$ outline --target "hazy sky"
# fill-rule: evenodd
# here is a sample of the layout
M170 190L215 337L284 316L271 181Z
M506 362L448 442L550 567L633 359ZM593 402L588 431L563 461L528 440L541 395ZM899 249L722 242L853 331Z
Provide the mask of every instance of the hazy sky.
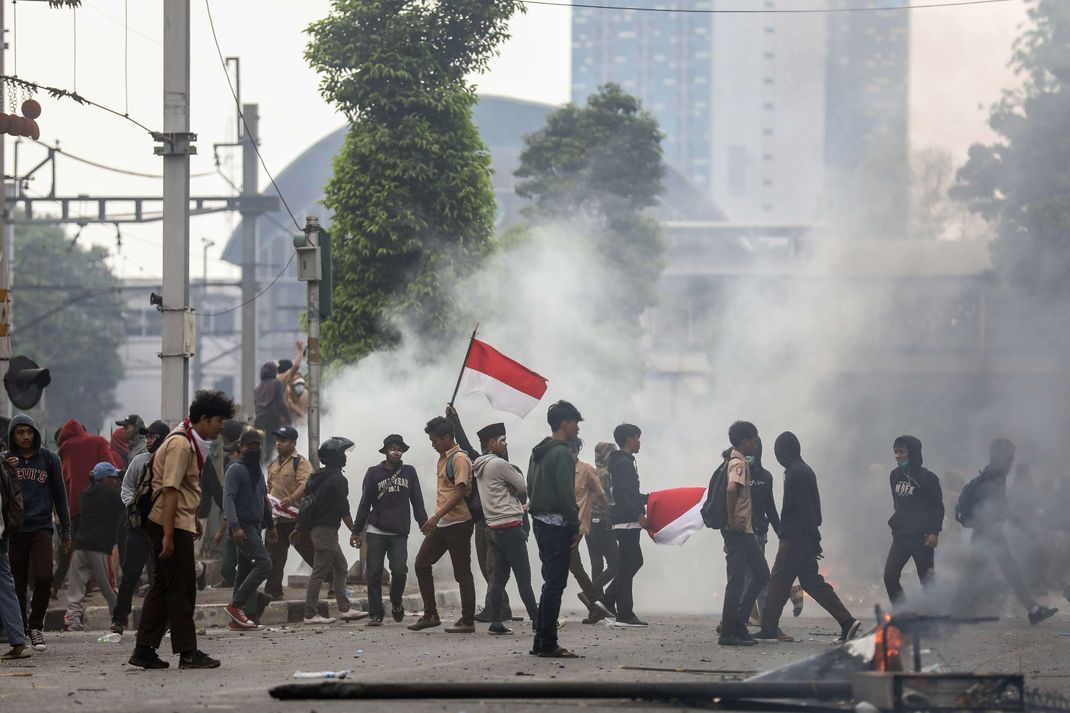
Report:
M50 10L45 3L17 3L17 24L13 22L11 2L4 7L8 41L6 70L38 83L72 89L93 100L129 114L150 127L160 127L162 99L162 0L84 0L81 10ZM985 110L1016 79L1006 67L1013 41L1025 16L1025 2L1013 0L1000 4L921 10L912 12L913 55L912 60L911 125L913 146L942 146L962 157L971 142L990 139ZM260 104L262 154L274 174L311 144L343 123L340 117L317 93L317 78L303 60L307 24L328 12L329 0L213 0L211 6L223 53L242 57L242 101ZM512 21L512 36L486 76L476 79L482 92L554 103L568 100L570 64L570 9L532 5L527 14ZM39 121L43 141L56 142L76 155L129 169L155 173L161 169L149 136L135 125L96 109L39 95L44 111ZM212 171L212 144L233 140L235 122L232 99L212 40L204 0L192 0L192 130L199 135L192 171ZM115 267L124 276L159 275L161 257L159 224L122 228L122 247L117 250L114 227L87 228L80 239L110 246ZM158 195L160 181L121 176L60 159L58 194ZM191 223L192 275L201 276L201 238L216 241L209 253L209 274L222 277L236 273L215 258L237 220L235 216L194 218ZM217 176L193 180L194 195L229 194L228 185ZM19 150L20 171L39 161L43 150L23 140ZM30 185L29 194L48 192L47 172ZM7 173L13 170L13 140L8 136ZM124 30L125 5L129 7L128 31ZM234 162L224 168L236 180Z

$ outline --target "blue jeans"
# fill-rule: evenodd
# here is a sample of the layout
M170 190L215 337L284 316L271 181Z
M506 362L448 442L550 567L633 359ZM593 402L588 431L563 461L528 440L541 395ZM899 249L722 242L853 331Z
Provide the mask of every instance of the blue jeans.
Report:
M9 644L13 647L24 645L26 640L22 614L16 592L8 554L9 544L7 536L0 539L0 619Z
M533 518L533 531L538 548L542 567L543 586L539 600L533 649L538 652L553 652L558 646L557 627L562 595L568 580L571 557L571 541L578 528L574 526L560 526L548 525Z
M242 527L246 537L242 543L234 542L238 555L231 603L237 607L243 607L260 586L268 577L272 570L272 561L263 542L259 528L255 526Z

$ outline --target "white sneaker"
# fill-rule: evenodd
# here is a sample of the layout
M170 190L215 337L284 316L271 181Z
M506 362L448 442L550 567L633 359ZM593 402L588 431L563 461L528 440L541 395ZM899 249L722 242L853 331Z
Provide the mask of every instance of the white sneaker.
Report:
M367 612L358 611L354 609L341 613L339 618L344 621L355 621L367 618L369 616Z
M303 623L307 625L324 625L334 623L337 619L319 616L318 614L312 617L304 617Z

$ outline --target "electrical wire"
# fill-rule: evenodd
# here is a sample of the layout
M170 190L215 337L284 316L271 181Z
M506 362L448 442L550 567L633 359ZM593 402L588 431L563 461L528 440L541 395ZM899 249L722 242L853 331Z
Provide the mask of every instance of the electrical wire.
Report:
M105 164L95 161L73 154L57 145L53 146L39 140L30 139L41 146L53 150L65 157L90 166L119 174L150 179L162 179L162 174L151 173L135 171ZM217 175L215 170L195 173L191 173L191 178L199 178Z
M271 282L251 298L231 308L217 312L211 313L197 313L198 318L205 317L214 317L224 315L235 311L249 304L254 302L273 287L285 274L296 257L296 253L291 253L290 258L279 273L273 278Z
M144 124L121 112L88 99L80 95L75 91L42 85L32 81L21 79L15 75L0 75L0 82L8 82L28 90L46 92L54 99L68 98L80 104L86 104L113 114L134 124L151 135L155 132Z
M125 114L129 116L129 65L128 56L129 34L129 23L128 0L124 0L124 21L123 25L124 29L124 80Z
M238 97L230 78L215 27L210 5L210 0L205 0L205 5L212 35L226 80L236 105L238 104ZM261 154L256 140L250 139L250 143L254 150L262 167L269 178L273 187L298 230L303 231L302 227L291 210ZM237 109L247 136L253 136L239 105Z
M518 0L521 4L569 8L575 8L663 13L756 15L781 14L829 14L902 11L1006 3L1014 0L951 0L942 2L908 5L891 5L872 7L807 8L792 9L788 8L748 9L702 9L669 7L663 8L610 5L574 2L570 3L547 0Z

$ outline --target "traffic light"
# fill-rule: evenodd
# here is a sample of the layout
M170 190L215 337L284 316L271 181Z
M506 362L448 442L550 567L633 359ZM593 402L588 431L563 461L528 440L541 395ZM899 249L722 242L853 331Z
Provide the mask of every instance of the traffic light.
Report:
M303 281L317 281L319 286L319 307L320 319L326 319L332 310L333 275L332 268L332 239L330 233L322 229L312 231L316 237L311 239L308 233L293 237L293 243L298 256L298 280Z
M12 358L7 372L4 377L4 386L12 404L16 407L23 410L33 408L40 401L44 388L50 384L51 380L49 369L40 367L33 361L27 357L19 355Z

